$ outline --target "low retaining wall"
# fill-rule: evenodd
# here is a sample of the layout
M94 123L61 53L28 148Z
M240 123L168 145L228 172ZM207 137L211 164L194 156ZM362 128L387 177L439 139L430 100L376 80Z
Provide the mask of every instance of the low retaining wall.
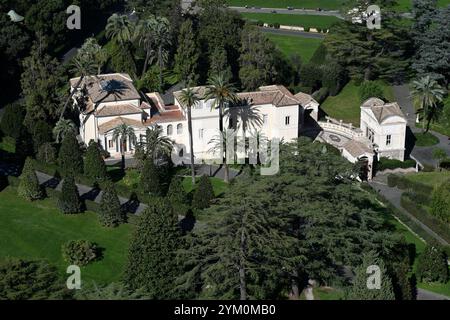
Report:
M418 171L417 167L412 167L410 168L400 168L390 169L386 169L382 171L377 171L376 174L380 174L384 175L391 174L399 173L403 174L410 173L414 173L418 172Z
M280 25L279 28L275 28L277 29L287 30L294 31L309 32L314 33L328 33L329 30L327 29L324 31L323 29L322 32L320 32L315 28L309 28L309 31L305 31L305 27L300 26L296 26ZM267 23L263 23L265 24L263 26L266 28L273 28L275 27L269 27L271 26Z

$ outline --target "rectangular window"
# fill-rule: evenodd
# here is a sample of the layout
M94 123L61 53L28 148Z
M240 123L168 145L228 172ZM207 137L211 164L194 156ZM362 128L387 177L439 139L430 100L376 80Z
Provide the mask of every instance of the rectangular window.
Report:
M387 135L386 138L386 146L390 145L391 143L391 135Z
M203 139L203 133L204 129L199 129L199 139Z
M263 124L266 125L268 124L268 115L264 114L263 117Z
M286 116L285 119L285 125L289 125L290 121L290 116Z
M374 140L374 134L373 130L369 129L366 130L368 130L367 133L368 138L373 144Z
M114 141L113 140L109 140L108 143L108 148L113 148L114 146Z

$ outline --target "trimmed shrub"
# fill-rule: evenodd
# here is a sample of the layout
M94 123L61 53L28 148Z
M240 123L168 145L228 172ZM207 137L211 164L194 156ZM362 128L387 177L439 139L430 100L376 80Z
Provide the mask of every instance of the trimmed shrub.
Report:
M182 184L183 179L177 176L175 176L171 181L168 191L166 196L173 208L176 214L179 215L185 216L189 209L188 195L185 190Z
M109 181L105 183L100 204L99 219L101 224L106 227L115 227L122 223L125 219L117 193L112 182Z
M436 185L432 193L431 208L431 214L437 218L441 221L445 223L450 224L450 180L438 185Z
M261 26L260 27L264 26L264 22L260 20L259 20L256 22L257 26Z
M49 124L44 121L40 120L33 125L31 132L32 132L32 136L34 149L36 153L39 151L40 146L44 144L45 143L51 142L53 138L52 129Z
M310 27L304 27L304 31L307 32L311 31L310 30Z
M33 160L28 157L25 162L22 172L21 176L19 177L20 181L18 188L18 195L21 197L30 201L42 199L44 195L33 166Z
M413 168L416 166L416 162L414 160L410 159L404 160L406 161L402 161L395 159L390 159L383 157L378 161L376 163L376 170L378 171L382 171L387 169L391 169L391 170L399 168L405 168L403 169L409 168Z
M315 89L320 87L322 76L322 70L319 66L309 63L307 64L306 64L301 67L300 75L300 79L302 86L312 87L314 91Z
M161 189L159 178L159 174L157 169L152 159L146 159L144 163L144 167L140 179L140 187L141 191L145 194L156 195L160 195Z
M384 99L384 94L383 89L379 83L375 81L364 81L359 88L359 94L361 102L365 102L368 98L375 97L382 99Z
M279 29L280 27L280 23L274 23L273 26L275 29Z
M63 175L77 175L82 173L83 169L83 162L82 155L75 133L69 131L64 137L59 151L58 162L61 169Z
M448 270L447 257L444 251L440 245L436 242L432 242L426 246L424 252L420 256L418 261L417 270L417 276L419 280L424 282L431 283L435 282L442 283L446 283L448 279Z
M106 166L101 154L99 145L94 140L90 140L89 144L84 161L84 174L89 177L93 178L97 180L102 180L107 177Z
M98 249L96 244L91 242L87 240L72 240L63 244L62 248L62 252L64 260L71 264L82 266L86 265L90 262L98 258Z
M46 142L40 146L36 157L39 161L52 164L56 163L57 158L56 153L57 153L56 149L51 142Z
M73 214L78 213L82 211L82 202L79 196L78 190L74 180L73 176L68 176L63 179L62 185L62 190L59 198L57 203L60 210L65 214Z
M209 179L206 175L203 175L200 179L198 186L194 193L193 199L192 206L197 209L203 209L209 207L211 201L214 197L214 193L212 185Z

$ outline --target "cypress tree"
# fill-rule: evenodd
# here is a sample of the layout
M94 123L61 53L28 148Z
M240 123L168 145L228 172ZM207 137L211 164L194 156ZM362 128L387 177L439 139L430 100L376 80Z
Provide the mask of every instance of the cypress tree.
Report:
M373 250L363 256L363 262L356 270L356 275L349 293L348 298L352 300L395 300L395 297L392 282L383 261ZM380 289L372 288L368 288L368 280L371 275L367 273L368 267L373 265L379 267L381 279L380 280Z
M90 140L89 144L84 161L84 174L89 177L95 178L97 180L101 180L105 179L107 174L106 171L106 166L100 152L100 148L98 144L94 140Z
M99 219L101 224L106 227L115 227L124 221L124 215L113 183L108 180L105 185L101 199L100 206Z
M446 283L448 279L448 270L447 257L444 251L440 245L436 242L432 242L427 245L424 251L420 256L418 261L417 272L417 276L419 280L424 282L431 283L433 282Z
M183 181L181 177L176 176L173 177L169 186L168 192L166 196L172 206L174 210L177 215L186 215L188 208L188 196L182 184Z
M194 193L193 200L193 204L192 202L193 207L199 209L203 209L209 207L211 201L214 197L214 193L212 185L209 179L206 175L203 175L200 179L198 186Z
M63 175L74 175L81 174L83 169L83 161L81 151L75 133L70 132L65 135L59 152L58 161Z
M62 183L62 189L57 203L60 210L65 214L73 214L78 213L82 211L82 202L79 196L79 193L74 179L72 175L67 175L64 179Z
M146 194L157 195L161 195L161 188L159 178L159 174L157 169L152 159L146 159L144 163L143 169L141 173L140 182L140 187L142 191Z
M124 277L124 281L129 285L130 289L135 290L142 288L152 299L169 299L175 297L173 289L175 280L180 271L176 259L176 251L180 245L180 233L177 218L168 202L162 199L157 199L145 210L139 218L139 221L132 237L128 257L128 261Z
M175 56L175 64L174 71L178 76L180 81L187 81L195 83L197 79L196 71L198 63L199 55L199 51L195 39L195 35L192 21L188 19L183 22L180 28L180 33L178 39L178 47L177 52Z
M18 188L18 195L28 200L33 200L42 199L43 195L42 189L40 185L35 171L33 165L32 158L28 157L25 162L22 172L21 176L19 177L20 181Z

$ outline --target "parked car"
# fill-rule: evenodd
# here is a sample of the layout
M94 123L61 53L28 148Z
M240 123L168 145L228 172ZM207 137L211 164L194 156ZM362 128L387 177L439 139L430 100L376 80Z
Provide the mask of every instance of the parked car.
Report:
M271 13L277 13L277 11L276 10L272 10Z
M290 10L294 10L294 7L292 7L288 6L287 9Z
M320 7L315 10L319 11L322 11L322 9Z
M245 5L245 8L248 9L250 7L247 5Z

